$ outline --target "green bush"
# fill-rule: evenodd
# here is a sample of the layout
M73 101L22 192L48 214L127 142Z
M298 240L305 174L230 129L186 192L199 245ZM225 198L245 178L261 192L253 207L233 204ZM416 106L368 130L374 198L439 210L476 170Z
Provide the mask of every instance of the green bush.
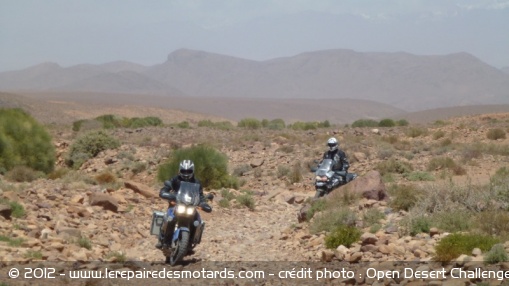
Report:
M100 131L92 131L84 134L79 137L71 144L68 155L66 159L66 164L70 167L77 169L85 162L89 159L95 157L102 151L109 149L114 149L120 146L120 142L103 131L99 130Z
M502 262L506 262L509 261L509 257L505 249L503 244L498 243L498 244L493 245L493 246L484 256L484 261L489 264L494 264Z
M415 171L414 172L408 173L404 175L409 181L433 181L436 179L431 174L427 172Z
M322 211L326 209L326 204L325 200L321 199L322 200L316 200L312 202L307 214L306 220L309 221L312 219L315 213Z
M304 122L296 121L288 127L294 130L313 130L317 129L317 124L314 122Z
M56 158L54 145L50 136L46 129L27 113L20 109L0 109L0 172L8 171L17 166L26 166L34 170L49 173L53 171Z
M399 126L408 126L409 124L409 122L405 119L401 119L399 120L395 123Z
M374 208L369 208L363 215L363 221L367 224L364 226L371 226L379 223L380 220L385 218L385 214L379 210Z
M251 211L255 209L255 201L252 195L245 193L247 194L243 194L236 197L236 201L241 205L245 206Z
M188 121L183 121L179 123L178 122L177 127L184 129L186 129L190 128L190 125Z
M467 234L455 233L447 236L443 238L439 241L435 247L436 254L435 255L434 260L443 262L447 262L452 260L463 254L467 255L471 255L473 249L478 248L485 252L490 250L495 244L499 243L499 241L493 237L489 236L474 234Z
M24 217L26 213L24 207L19 203L14 201L10 201L5 199L0 198L0 204L7 204L11 207L12 213L11 211L11 216L15 218L20 218Z
M395 124L394 120L390 119L382 119L378 124L379 127L392 127L396 126L396 122Z
M402 184L404 185L393 185L389 190L390 195L391 199L389 205L393 208L397 210L403 210L407 211L415 205L418 200L420 196L418 190L412 185L408 185Z
M376 121L371 119L359 119L352 123L351 127L377 127L379 123L379 122Z
M157 117L150 116L141 118L137 117L130 118L109 114L99 116L94 119L90 120L80 120L73 122L73 131L80 131L85 124L89 124L92 122L99 122L103 129L122 128L140 128L150 126L160 126L164 124L161 119Z
M441 130L437 130L439 131L434 132L432 136L434 140L437 140L445 136L445 132Z
M499 128L494 128L496 129L490 129L487 133L487 138L491 140L504 139L506 138L506 135L505 131Z
M406 162L396 160L392 158L391 159L384 161L381 162L377 164L376 169L379 171L382 176L388 173L395 173L402 174L411 172L413 169L412 165Z
M459 165L452 159L448 157L434 157L436 158L432 158L428 164L427 169L428 171L432 171L442 169L448 169L452 171L456 175L464 175L466 172L463 167Z
M196 145L188 148L178 149L173 152L169 161L163 164L159 167L157 176L158 180L162 182L178 174L179 166L180 162L184 160L193 160L195 167L195 175L201 182L203 187L217 189L224 187L231 187L238 188L238 181L233 177L228 174L228 157L210 146L204 145Z
M326 210L320 213L320 215L315 217L310 227L310 233L316 233L324 231L332 231L339 226L345 225L350 226L354 226L358 216L347 207L333 207L329 206Z
M449 232L453 232L464 231L472 229L472 214L469 212L461 208L457 208L448 210L436 212L432 214L432 220L433 226L437 227L442 230Z
M426 135L428 133L427 129L420 127L410 127L410 128L405 131L407 132L405 132L408 137L415 138L417 137Z
M339 226L332 232L325 237L325 244L328 249L336 249L338 246L343 245L346 247L350 247L351 245L359 240L361 236L361 231L355 227L342 225Z
M24 166L16 166L13 168L5 174L5 178L10 181L17 182L31 182L35 180L44 176L42 172L39 172L35 171L28 167Z
M268 122L267 127L268 129L275 130L281 130L285 128L286 126L285 121L282 119L275 119Z
M413 236L420 233L429 233L431 226L431 218L429 217L424 216L420 216L418 217L406 218L408 219L410 224L409 227L409 234Z
M258 129L262 127L262 123L257 119L253 118L244 118L238 122L238 127L240 127L250 129Z

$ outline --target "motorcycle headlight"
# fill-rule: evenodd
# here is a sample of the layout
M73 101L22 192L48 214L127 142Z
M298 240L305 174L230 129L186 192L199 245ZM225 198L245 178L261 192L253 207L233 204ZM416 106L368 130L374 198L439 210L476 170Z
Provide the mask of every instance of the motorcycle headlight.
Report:
M193 215L195 210L195 208L193 207L188 207L186 211L186 214L189 215Z
M186 206L184 205L177 205L176 209L176 213L182 214L186 213Z

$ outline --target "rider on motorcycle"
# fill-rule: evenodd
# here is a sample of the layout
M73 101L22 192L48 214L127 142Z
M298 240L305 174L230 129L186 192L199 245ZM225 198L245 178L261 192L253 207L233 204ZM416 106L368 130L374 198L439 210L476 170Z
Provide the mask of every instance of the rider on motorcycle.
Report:
M203 193L203 189L200 182L194 175L194 163L190 160L183 160L179 166L179 174L175 176L169 180L165 181L162 189L160 190L159 197L165 199L169 201L169 208L175 207L176 201L176 196L178 191L180 187L180 183L183 181L192 183L196 183L200 185L200 207L203 211L207 212L211 212L212 208L208 205L205 197ZM165 233L160 235L158 243L156 245L157 248L162 248L164 244L168 245L170 242L175 228L176 220L170 220L167 225ZM199 215L196 211L196 219L199 220Z
M345 152L339 149L339 141L334 137L330 137L327 142L328 150L323 154L323 159L333 159L335 163L331 169L335 172L335 176L333 178L333 182L332 186L333 188L339 185L341 181L345 183L347 179L346 176L342 176L337 172L343 171L347 173L350 165L346 156Z

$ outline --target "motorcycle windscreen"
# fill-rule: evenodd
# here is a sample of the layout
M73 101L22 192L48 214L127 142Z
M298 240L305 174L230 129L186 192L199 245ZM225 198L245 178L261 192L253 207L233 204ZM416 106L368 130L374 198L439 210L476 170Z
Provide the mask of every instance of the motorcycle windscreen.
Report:
M335 162L331 159L324 159L321 164L320 164L316 173L317 176L326 176L327 172L331 171L332 170L332 166L334 163Z
M177 196L177 203L181 203L187 205L191 205L195 206L199 205L200 201L200 197L199 193L200 185L195 183L186 182L182 182L181 181L179 190Z

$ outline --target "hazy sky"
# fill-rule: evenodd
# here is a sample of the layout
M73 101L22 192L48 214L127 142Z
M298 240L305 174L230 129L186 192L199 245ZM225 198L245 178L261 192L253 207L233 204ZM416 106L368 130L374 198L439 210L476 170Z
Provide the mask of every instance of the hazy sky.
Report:
M146 65L152 65L164 62L170 52L180 48L189 48L256 60L263 60L323 49L352 49L357 51L388 52L402 51L421 55L444 54L459 52L468 52L485 62L498 68L509 65L509 0L146 0L0 0L0 71L21 69L45 62L55 62L64 67L85 63L99 64L120 60L124 60Z

